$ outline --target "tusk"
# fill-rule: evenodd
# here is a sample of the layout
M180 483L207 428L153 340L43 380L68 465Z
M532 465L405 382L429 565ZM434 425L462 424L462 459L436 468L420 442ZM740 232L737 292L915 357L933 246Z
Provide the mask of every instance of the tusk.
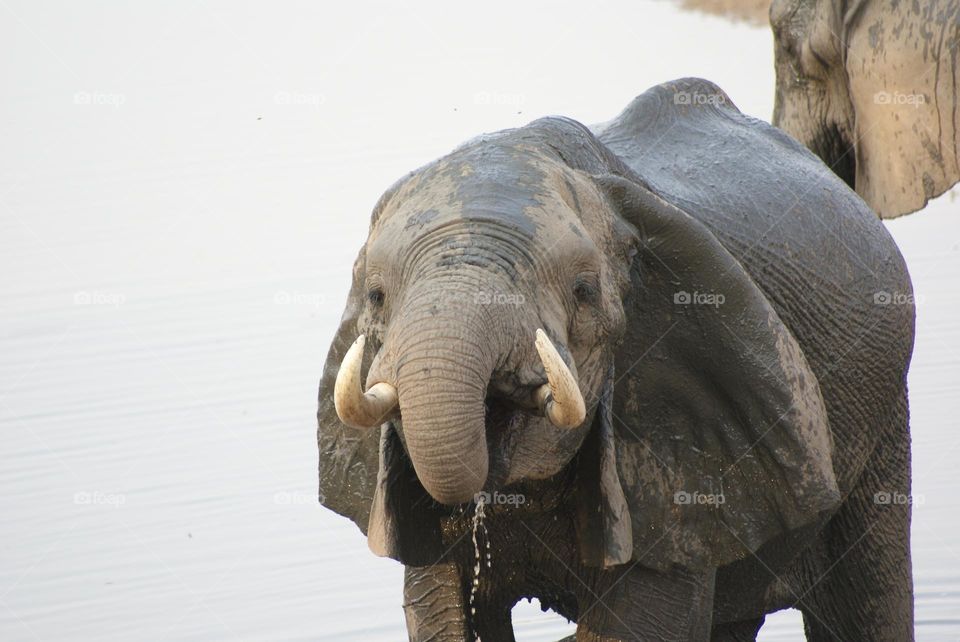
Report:
M574 428L583 423L586 413L584 401L575 376L563 361L556 349L543 330L539 328L536 332L536 347L547 375L548 383L540 387L535 394L536 402L543 413L555 426L563 428Z
M396 388L391 384L382 382L374 385L364 394L362 390L360 372L364 352L365 336L360 335L347 352L343 360L335 382L334 393L334 401L337 414L343 423L356 428L367 428L381 424L397 405L398 399Z

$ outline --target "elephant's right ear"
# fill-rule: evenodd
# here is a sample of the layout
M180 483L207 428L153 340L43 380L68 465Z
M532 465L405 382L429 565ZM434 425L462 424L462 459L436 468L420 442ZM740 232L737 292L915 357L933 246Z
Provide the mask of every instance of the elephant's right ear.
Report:
M334 403L334 386L342 360L359 333L357 325L364 305L365 250L361 251L354 264L351 288L340 324L329 350L320 384L318 409L319 499L324 506L352 520L368 538L368 545L376 555L390 557L407 565L421 566L436 563L444 553L440 530L441 509L430 497L420 483L405 453L392 423L387 422L379 428L357 429L345 425L337 414ZM373 350L364 355L363 372L369 368Z
M611 206L636 230L638 252L631 266L631 288L624 301L627 323L622 345L617 349L612 417L617 471L630 514L634 559L661 570L677 564L690 568L717 567L746 556L777 535L827 517L841 501L832 464L832 438L818 382L794 336L750 275L704 224L635 181L607 175L596 179Z
M321 504L350 519L366 534L369 517L378 475L380 430L359 430L343 425L336 412L333 394L335 381L343 358L357 336L357 321L363 309L362 289L366 250L362 248L354 264L352 283L340 324L328 352L319 389L318 422L319 476L319 499ZM365 367L369 366L369 355L365 355Z

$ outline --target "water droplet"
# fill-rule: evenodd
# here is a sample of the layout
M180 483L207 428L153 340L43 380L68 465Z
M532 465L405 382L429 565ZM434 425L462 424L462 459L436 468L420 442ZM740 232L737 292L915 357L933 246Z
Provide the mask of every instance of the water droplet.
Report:
M478 535L482 530L482 538L484 543L486 564L487 569L492 568L492 558L489 534L484 520L486 502L483 494L479 494L472 521L472 541L474 549L474 556L473 579L469 599L470 610L472 618L476 618L476 594L479 587L480 577L480 571L483 565ZM474 632L474 638L476 642L481 642L479 635Z

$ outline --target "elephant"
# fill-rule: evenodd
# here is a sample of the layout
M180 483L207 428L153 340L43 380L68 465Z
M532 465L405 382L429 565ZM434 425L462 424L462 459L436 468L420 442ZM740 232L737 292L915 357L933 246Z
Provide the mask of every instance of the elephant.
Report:
M776 83L773 123L810 148L870 205L880 217L891 218L916 211L960 181L960 152L958 100L960 33L960 0L774 0L769 12L774 35Z
M373 552L404 563L403 605L410 641L514 641L510 608L525 597L577 623L576 640L753 640L767 613L793 606L802 611L808 640L912 640L913 604L909 536L910 451L906 381L915 323L911 284L903 259L889 233L864 202L809 151L777 128L741 113L719 86L689 77L659 85L638 96L613 120L592 129L565 117L545 117L518 128L480 136L396 181L374 206L367 239L354 264L345 310L326 359L318 392L319 502L356 523Z

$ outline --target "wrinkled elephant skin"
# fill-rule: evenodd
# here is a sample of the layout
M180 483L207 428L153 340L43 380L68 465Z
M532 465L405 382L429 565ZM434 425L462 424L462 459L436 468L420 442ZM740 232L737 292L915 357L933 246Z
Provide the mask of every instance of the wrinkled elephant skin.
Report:
M811 149L883 218L892 218L921 209L929 200L945 192L960 179L960 113L958 109L960 69L960 0L774 0L769 14L775 40L776 90L773 123Z
M567 118L544 118L517 129L479 137L397 181L376 205L319 389L320 501L359 525L374 552L406 564L404 607L411 640L514 640L509 609L525 596L577 622L577 640L753 639L766 613L793 605L802 611L810 639L912 640L913 605L909 544L910 502L877 500L910 495L906 378L913 343L914 313L910 280L896 245L869 207L813 154L776 128L741 114L719 87L700 79L683 79L652 88L632 101L618 117L593 131ZM476 543L493 557L475 577L472 521L480 503L486 513ZM340 413L333 400L339 375Z

